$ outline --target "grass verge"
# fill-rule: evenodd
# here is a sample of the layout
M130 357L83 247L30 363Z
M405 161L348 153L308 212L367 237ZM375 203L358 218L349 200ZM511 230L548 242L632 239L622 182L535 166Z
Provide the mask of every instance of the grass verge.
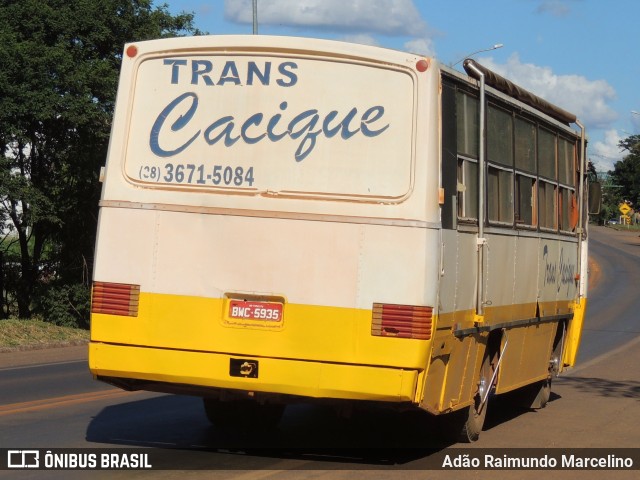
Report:
M58 326L39 320L30 320L8 319L6 320L0 320L0 351L42 348L49 346L74 345L85 343L89 340L89 331L75 328Z
M614 224L610 224L606 226L615 230L622 231L636 232L640 232L640 225L628 225Z

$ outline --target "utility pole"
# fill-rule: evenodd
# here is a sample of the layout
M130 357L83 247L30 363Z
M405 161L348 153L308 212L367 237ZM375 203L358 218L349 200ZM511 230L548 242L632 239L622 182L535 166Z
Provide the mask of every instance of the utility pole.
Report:
M256 35L258 34L258 21L257 0L253 0L253 34Z

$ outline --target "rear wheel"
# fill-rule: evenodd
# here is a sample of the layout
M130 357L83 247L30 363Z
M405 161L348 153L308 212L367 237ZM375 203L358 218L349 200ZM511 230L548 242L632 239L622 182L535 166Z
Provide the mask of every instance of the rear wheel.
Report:
M513 404L519 407L529 409L539 409L544 408L550 399L551 387L551 378L546 379L526 386L514 391L512 395L513 399Z
M465 416L465 420L458 440L462 442L472 442L478 439L484 424L486 416L489 398L493 392L497 377L496 373L498 357L496 353L490 355L488 351L483 360L478 381L473 403L469 408Z
M217 399L203 398L205 412L209 421L217 427L226 430L257 431L271 430L277 426L284 412L285 408L284 404L267 403L261 404L257 402L248 400L222 401Z

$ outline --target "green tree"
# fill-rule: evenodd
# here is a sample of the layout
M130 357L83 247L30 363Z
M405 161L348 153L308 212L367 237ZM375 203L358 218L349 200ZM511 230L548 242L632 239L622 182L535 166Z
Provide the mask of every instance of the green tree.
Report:
M183 13L172 17L165 4L156 8L151 0L5 0L0 5L0 213L3 229L6 270L17 270L10 297L15 303L20 317L27 318L40 307L45 309L51 298L60 298L60 292L76 291L78 285L85 285L85 293L71 295L86 300L92 263L99 192L98 172L105 159L123 46L127 42L188 34L200 34L193 26L193 14ZM73 311L86 318L73 304L76 300L70 296L67 300Z
M615 218L619 215L618 206L622 200L620 196L620 186L616 184L610 172L598 172L598 180L601 184L602 192L602 202L600 214L597 218L598 223L603 224L613 218Z
M612 178L615 183L620 186L619 191L622 199L630 201L636 211L640 206L640 135L632 135L618 143L621 150L628 152L624 158L614 164L614 170L610 172Z

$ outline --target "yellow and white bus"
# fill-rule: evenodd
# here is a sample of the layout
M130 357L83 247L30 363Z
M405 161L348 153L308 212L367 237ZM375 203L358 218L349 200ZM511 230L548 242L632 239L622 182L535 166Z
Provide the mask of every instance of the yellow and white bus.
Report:
M435 415L459 411L465 417L461 438L474 441L481 432L489 396L520 389L527 404L538 409L548 400L551 377L575 362L586 305L587 265L585 131L575 117L532 95L468 59L465 75L423 56L380 48L314 39L261 36L206 36L131 43L125 46L110 145L103 179L94 274L89 365L94 377L121 387L202 396L209 420L228 427L252 421L275 425L287 403L312 400L380 402L400 408L420 408Z

